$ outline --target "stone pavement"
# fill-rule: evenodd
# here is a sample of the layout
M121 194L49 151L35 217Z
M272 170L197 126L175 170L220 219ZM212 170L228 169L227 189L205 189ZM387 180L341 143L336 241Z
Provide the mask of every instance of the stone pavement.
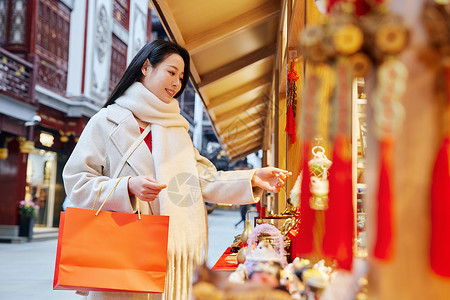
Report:
M50 300L54 299L65 300L79 300L84 299L71 291L52 291L55 258L57 239L51 239L49 240L41 240L18 244L4 244L0 243L0 299L11 300ZM239 210L233 210L215 209L212 213L208 215L209 229L209 254L207 262L208 267L212 267L223 252L234 241L234 236L242 232L243 228L242 222L237 229L233 225L240 220L240 215Z

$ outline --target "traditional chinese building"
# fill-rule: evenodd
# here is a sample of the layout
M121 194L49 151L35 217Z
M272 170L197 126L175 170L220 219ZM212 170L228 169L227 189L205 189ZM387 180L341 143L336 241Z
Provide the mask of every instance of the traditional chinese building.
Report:
M152 38L152 22L151 12L147 0L27 0L0 0L0 204L0 236L17 236L19 202L28 196L41 208L35 221L37 226L58 226L59 215L65 196L61 175L64 164L89 118L98 111L126 68L128 62L144 44ZM153 36L159 36L157 31Z

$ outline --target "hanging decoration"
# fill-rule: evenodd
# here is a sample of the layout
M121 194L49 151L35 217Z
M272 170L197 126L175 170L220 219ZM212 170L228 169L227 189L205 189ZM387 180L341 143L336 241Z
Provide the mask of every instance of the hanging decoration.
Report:
M325 255L337 261L339 267L351 271L353 259L354 217L354 212L352 192L352 167L351 144L351 118L352 86L354 70L350 60L347 55L341 53L335 62L336 76L336 87L334 96L331 100L332 112L332 119L330 129L330 137L334 141L333 154L333 159L334 163L330 171L330 206L325 215L325 232L323 244L323 250ZM362 41L354 44L359 45L354 47L352 51L347 51L348 55L353 55L361 47ZM359 37L354 38L358 41Z
M287 132L290 137L290 140L292 144L296 142L296 120L295 122L297 103L297 80L300 78L295 69L295 59L289 62L287 66L288 71L287 72L287 104L288 108L287 110L286 125L285 132Z
M405 66L399 61L392 58L382 64L379 69L377 77L378 85L372 96L372 101L375 117L375 121L374 128L380 144L379 152L380 158L380 167L378 191L377 230L374 254L376 258L387 259L391 258L393 250L393 214L392 210L393 194L392 190L393 164L393 150L395 137L398 133L403 119L403 107L400 102L406 89L406 82L408 74Z
M328 171L333 163L325 156L325 149L321 146L316 146L312 148L313 157L308 163L309 170L311 174L310 177L310 189L311 195L309 203L311 208L314 210L326 210L328 207L328 202L329 184L328 177L329 173Z
M292 257L298 257L312 252L313 250L314 237L313 230L315 219L314 211L309 204L309 200L311 196L310 187L309 188L311 174L309 171L308 163L314 134L315 122L315 118L313 114L316 109L317 99L321 81L313 68L306 81L303 99L303 106L301 119L301 123L303 127L303 152L301 169L302 177L301 183L300 204L296 217L299 222L298 230L296 236L291 236L292 243L291 248L291 253Z
M392 199L391 183L393 167L392 163L393 143L395 135L399 132L402 121L403 111L400 103L405 87L407 76L406 68L395 57L406 47L409 37L408 30L400 17L389 12L382 0L359 0L355 1L329 0L326 7L332 17L326 24L307 26L301 35L300 46L304 58L315 64L326 63L333 66L336 72L336 89L331 101L330 139L334 142L333 155L334 164L330 170L330 204L325 216L325 233L323 245L324 253L337 260L341 266L347 269L351 269L352 245L354 223L341 222L342 216L347 215L349 220L353 220L351 162L350 142L351 138L351 125L350 121L352 81L354 77L362 77L369 73L374 66L378 67L375 93L371 102L374 107L375 128L380 147L380 168L377 201L378 205L375 256L381 259L388 259L392 253Z
M437 77L438 86L437 90L438 92L437 97L444 100L441 103L443 115L442 122L442 128L444 128L444 137L437 155L434 167L431 189L431 228L430 251L430 262L432 270L441 276L450 277L450 241L448 238L448 232L450 232L450 218L448 218L448 211L450 211L450 172L449 168L450 160L449 156L450 148L450 6L449 1L442 0L440 1L428 1L425 5L423 12L423 16L424 24L428 31L429 40L434 52L432 56L441 58L438 62L440 70Z
M352 6L346 5L339 5L334 7L334 18L324 25L313 25L306 28L301 37L301 46L303 55L312 62L329 64L334 70L334 96L329 98L331 107L329 127L329 138L334 142L333 153L333 159L334 163L329 172L329 205L325 213L325 229L321 247L326 256L337 260L339 267L350 270L352 265L353 249L353 235L354 227L353 218L351 158L350 142L351 138L351 115L352 83L354 75L362 76L371 69L371 62L367 55L360 52L363 42L363 34L354 15Z
M370 12L361 19L361 26L367 38L366 46L369 54L378 66L376 86L370 101L374 112L374 121L373 128L379 143L379 175L377 199L377 221L374 253L375 257L384 260L390 259L393 255L394 247L394 229L393 210L394 196L392 180L395 168L393 158L395 137L400 133L404 114L401 102L405 91L408 74L406 67L396 57L407 45L409 38L409 32L401 17L388 12L383 5L372 7Z

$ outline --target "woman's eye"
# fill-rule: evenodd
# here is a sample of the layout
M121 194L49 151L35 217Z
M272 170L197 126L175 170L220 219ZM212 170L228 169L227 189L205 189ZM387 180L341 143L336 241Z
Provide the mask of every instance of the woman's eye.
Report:
M173 76L175 75L175 72L171 71L168 72Z

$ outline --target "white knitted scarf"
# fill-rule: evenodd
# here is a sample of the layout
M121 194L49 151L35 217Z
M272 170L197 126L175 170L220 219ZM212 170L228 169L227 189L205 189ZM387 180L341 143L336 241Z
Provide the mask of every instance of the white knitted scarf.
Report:
M139 82L134 82L122 96L116 100L117 104L128 109L138 118L151 124L152 138L152 153L155 169L155 179L160 183L168 184L167 188L161 191L158 198L160 209L160 214L170 216L169 227L168 252L168 261L164 299L188 299L192 282L193 268L201 262L202 254L206 239L206 229L205 208L202 197L193 144L188 132L189 124L181 115L178 101L173 99L167 104L159 99Z

